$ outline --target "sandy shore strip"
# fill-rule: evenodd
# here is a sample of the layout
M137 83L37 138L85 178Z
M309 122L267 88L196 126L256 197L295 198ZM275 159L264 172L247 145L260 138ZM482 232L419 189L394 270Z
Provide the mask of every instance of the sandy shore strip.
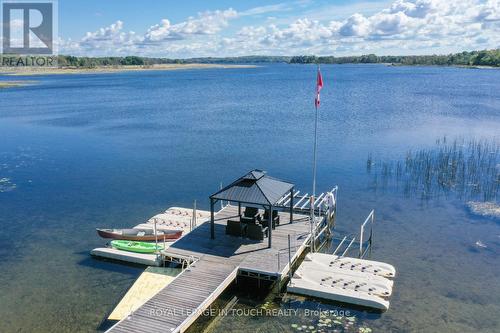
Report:
M27 86L31 85L36 84L36 81L0 81L0 89L8 88L21 87Z
M92 68L84 68L70 67L58 68L36 67L0 67L0 74L7 75L25 76L36 75L47 75L70 74L90 74L113 73L132 71L165 71L176 70L199 69L223 69L246 68L256 68L256 65L220 64L202 64L194 63L192 64L162 64L146 66L136 66L132 65L128 66L103 66Z

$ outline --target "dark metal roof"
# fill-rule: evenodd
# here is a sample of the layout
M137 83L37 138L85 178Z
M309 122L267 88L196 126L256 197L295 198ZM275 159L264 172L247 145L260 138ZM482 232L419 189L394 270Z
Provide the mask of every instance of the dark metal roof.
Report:
M211 199L248 203L252 204L267 205L275 204L278 200L289 192L294 186L293 184L279 180L269 176L263 170L253 170L224 188L210 196Z

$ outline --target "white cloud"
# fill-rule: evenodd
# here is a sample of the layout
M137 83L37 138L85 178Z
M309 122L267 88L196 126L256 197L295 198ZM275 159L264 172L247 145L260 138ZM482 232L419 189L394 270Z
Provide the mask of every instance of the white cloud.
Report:
M194 18L190 17L187 21L174 25L174 29L178 30L179 33L186 34L214 34L220 31L224 27L228 26L228 21L237 17L238 15L236 11L230 8L226 10L220 11L221 10L203 12L198 15L198 18Z
M262 23L231 30L230 21L245 17L245 21L256 16L277 11L281 14L293 6L306 6L314 3L278 4L253 8L239 13L231 9L202 12L181 22L174 24L167 18L148 28L144 35L124 31L124 22L118 21L109 26L88 34L79 41L63 41L63 50L68 49L74 53L131 54L171 57L222 56L253 54L352 54L372 52L377 53L405 53L404 50L425 52L483 48L494 48L500 46L500 0L464 0L460 1L436 0L397 0L384 8L371 12L353 12L341 19L313 19L307 16L295 19L285 24L282 17L278 20L265 20L257 21Z
M370 21L362 15L357 13L350 17L343 23L338 32L339 32L341 36L359 36L363 37L368 35L370 31Z
M131 47L133 47L140 38L132 31L126 32L122 32L124 24L121 20L116 22L107 27L101 28L94 32L87 32L85 36L78 42L71 42L71 48L81 48L88 52L95 53L99 51L115 50L119 52L121 50L125 51ZM65 44L62 45L64 50Z
M172 25L168 19L163 19L161 23L151 26L148 30L145 36L145 42L158 42L164 40L179 39L183 39L191 35L212 35L217 33L224 27L228 26L228 21L237 17L238 13L231 8L226 10L209 11L198 14L197 18L189 17L186 21Z
M441 7L441 12L443 12L443 7L446 6L446 3L442 1L430 0L422 0L412 1L402 0L398 0L391 5L390 9L386 10L386 12L391 13L402 13L409 17L420 18L424 18L430 13L439 11L439 7Z
M163 19L160 24L154 25L149 28L145 36L145 39L152 42L157 42L162 40L175 39L181 39L182 37L172 30L171 22L167 19Z
M284 3L280 3L280 4L269 5L257 7L255 7L239 13L240 16L247 16L260 15L275 12L291 10L291 6Z
M370 15L355 13L343 20L320 21L312 21L308 19L300 19L286 26L269 26L263 31L262 27L251 27L252 34L250 40L234 39L233 50L239 50L238 44L252 44L255 49L265 51L265 46L272 46L281 54L302 54L306 53L327 54L350 54L364 52L382 52L395 49L404 50L454 49L463 48L484 48L486 41L490 44L489 48L499 47L500 41L500 27L498 18L500 11L499 0L480 1L466 0L459 2L452 2L444 0L398 0L386 8ZM247 29L243 28L240 33Z
M498 0L489 0L484 4L480 6L479 5L477 16L476 14L476 18L478 21L487 22L500 22L500 1Z

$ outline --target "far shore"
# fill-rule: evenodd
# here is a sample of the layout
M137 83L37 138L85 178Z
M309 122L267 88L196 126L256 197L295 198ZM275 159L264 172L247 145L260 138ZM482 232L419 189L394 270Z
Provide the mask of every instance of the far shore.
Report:
M0 89L8 88L21 87L31 85L36 83L36 81L0 81Z
M24 76L47 75L76 74L100 74L139 71L167 71L178 70L201 69L219 69L252 68L260 67L258 65L238 64L215 64L193 63L191 64L166 64L144 65L129 65L86 67L0 67L0 76ZM474 69L500 69L500 67L474 65L470 66L460 65L451 65L447 66L439 65L417 64L413 65L396 63L379 63L377 64L388 66L414 66L447 67L452 67ZM26 85L22 82L10 83L0 81L0 88Z
M195 63L191 64L161 64L146 66L131 65L123 66L102 66L89 68L69 67L49 68L51 67L0 67L0 75L24 76L39 75L77 74L91 74L114 73L133 71L166 71L175 70L198 69L210 69L251 68L255 68L259 66L253 65L223 64L204 64Z
M500 67L495 66L477 65L444 65L424 64L411 64L391 63L379 63L386 66L390 66L401 67L406 66L411 67L415 66L428 67L453 67L457 68L474 69L500 69Z

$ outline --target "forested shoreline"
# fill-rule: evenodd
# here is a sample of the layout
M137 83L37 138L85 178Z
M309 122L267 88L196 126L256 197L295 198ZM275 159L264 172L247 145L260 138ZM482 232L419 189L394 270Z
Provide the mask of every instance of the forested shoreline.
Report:
M371 64L380 63L398 65L426 65L449 66L481 66L500 67L500 49L493 49L491 50L471 51L445 55L421 55L399 56L378 56L374 54L370 54L358 56L345 56L341 57L331 56L315 56L311 55L293 56L257 56L225 57L221 58L213 57L193 58L185 59L155 58L134 56L118 57L80 57L64 55L59 55L57 59L58 66L62 68L68 67L79 68L113 67L126 66L149 66L169 64L249 64L272 63L309 64Z
M484 50L480 51L464 52L446 55L430 55L408 56L378 56L373 54L358 56L337 57L331 56L318 57L314 56L297 56L291 57L289 63L310 63L333 64L358 63L382 63L406 65L428 65L451 66L487 66L500 67L500 49Z

